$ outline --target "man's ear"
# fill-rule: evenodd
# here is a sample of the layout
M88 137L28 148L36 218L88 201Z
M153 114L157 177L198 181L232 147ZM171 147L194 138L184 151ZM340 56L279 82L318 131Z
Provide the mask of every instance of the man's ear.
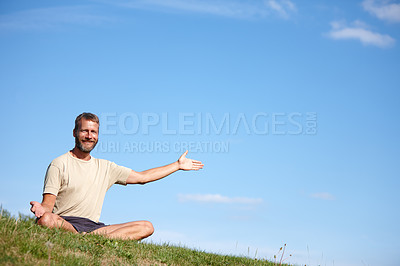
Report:
M75 130L73 130L73 137L75 138L76 137Z

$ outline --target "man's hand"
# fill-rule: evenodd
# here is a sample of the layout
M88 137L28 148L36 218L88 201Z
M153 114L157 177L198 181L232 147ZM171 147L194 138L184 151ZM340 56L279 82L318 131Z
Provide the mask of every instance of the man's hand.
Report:
M188 151L187 151L183 154L182 154L178 160L179 168L181 170L198 170L203 168L204 164L201 163L201 161L193 160L185 157L188 153Z
M188 151L186 151L178 160L170 164L164 166L158 167L143 171L139 172L132 170L129 176L126 181L127 184L144 184L158 180L163 178L179 170L197 170L202 169L204 165L199 161L186 158Z
M34 213L37 218L39 218L46 212L45 209L39 202L35 201L31 201L30 204L32 205L31 209L30 209L32 213Z
M46 193L43 196L43 198L42 203L40 203L35 201L31 201L30 204L32 205L31 209L30 209L32 213L34 213L37 218L39 218L43 216L45 212L52 212L55 204L56 198L56 196L52 194Z

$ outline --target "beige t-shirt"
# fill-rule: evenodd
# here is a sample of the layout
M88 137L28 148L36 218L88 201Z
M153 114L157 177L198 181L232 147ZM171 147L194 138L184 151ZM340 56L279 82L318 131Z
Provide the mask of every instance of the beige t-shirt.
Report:
M95 222L99 222L101 211L106 192L114 183L126 185L126 181L132 170L109 161L91 157L90 161L86 161L73 157L69 151L51 162L47 170L44 185L43 194L48 193L52 194L56 196L56 200L53 213L62 216L75 216L87 218Z

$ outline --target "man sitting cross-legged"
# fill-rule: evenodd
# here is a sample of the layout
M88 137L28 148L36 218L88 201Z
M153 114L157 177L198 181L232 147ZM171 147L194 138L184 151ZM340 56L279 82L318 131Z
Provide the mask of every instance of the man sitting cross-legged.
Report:
M99 222L102 207L106 191L114 184L144 184L158 180L165 177L178 170L200 170L204 165L199 161L186 158L188 150L174 163L140 172L135 171L106 160L94 158L89 154L98 143L99 120L96 115L89 113L83 113L76 118L73 133L75 140L75 147L70 151L53 160L49 166L46 172L42 203L31 201L31 210L38 219L37 224L51 228L62 228L72 232L99 234L112 238L116 238L140 240L152 235L154 231L153 225L148 221L136 221L119 224L109 225Z

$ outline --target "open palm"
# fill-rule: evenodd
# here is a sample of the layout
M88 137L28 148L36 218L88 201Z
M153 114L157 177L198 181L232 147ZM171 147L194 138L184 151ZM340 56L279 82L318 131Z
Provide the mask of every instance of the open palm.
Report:
M181 155L179 159L178 160L179 166L181 170L198 170L202 168L203 168L204 164L203 165L201 161L193 160L185 157L188 153L188 151L185 151L185 153Z

